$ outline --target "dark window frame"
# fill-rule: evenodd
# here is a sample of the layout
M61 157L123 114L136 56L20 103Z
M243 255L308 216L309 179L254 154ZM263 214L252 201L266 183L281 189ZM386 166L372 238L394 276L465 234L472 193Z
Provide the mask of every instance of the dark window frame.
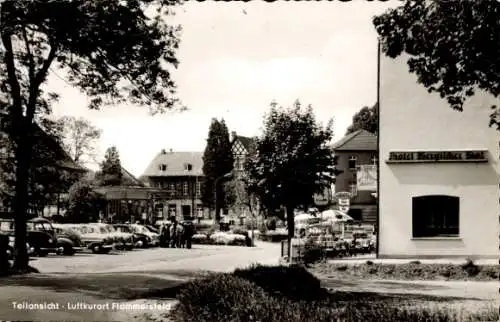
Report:
M416 196L412 198L412 238L449 237L460 237L460 198L456 196L446 195L423 195L421 196Z

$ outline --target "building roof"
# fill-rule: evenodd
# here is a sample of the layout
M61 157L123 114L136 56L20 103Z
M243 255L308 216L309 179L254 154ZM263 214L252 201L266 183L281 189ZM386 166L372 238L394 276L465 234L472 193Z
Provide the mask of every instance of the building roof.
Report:
M119 186L140 187L145 187L144 183L138 179L123 167L121 167L122 179L122 184ZM87 179L89 180L93 180L97 177L97 172L95 171L89 170L87 173Z
M342 139L335 143L332 147L335 151L378 151L377 136L372 133L362 129L360 129L343 137Z
M141 177L153 177L176 176L203 176L203 152L177 152L162 150L150 163ZM186 169L186 165L191 165L191 170ZM167 166L163 171L162 167L163 165Z

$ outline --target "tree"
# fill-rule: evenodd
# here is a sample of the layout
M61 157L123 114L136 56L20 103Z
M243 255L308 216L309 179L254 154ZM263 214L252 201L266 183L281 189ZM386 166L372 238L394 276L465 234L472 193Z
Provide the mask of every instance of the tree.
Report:
M410 55L408 62L409 71L416 74L420 83L431 92L435 92L445 99L454 110L462 111L464 102L479 89L497 97L500 93L500 18L500 2L485 0L467 1L460 1L409 1L399 7L374 18L373 22L380 37L381 49L388 56L394 58L404 53ZM500 131L500 110L494 105L489 126L496 125Z
M101 130L94 126L87 120L83 118L77 118L70 116L66 116L59 119L58 121L63 127L63 142L65 149L75 162L79 162L83 159L90 160L96 160L96 155L95 147L96 141L101 137Z
M311 106L304 109L298 100L292 108L286 109L279 107L276 103L272 103L270 111L264 118L264 131L262 135L257 141L257 153L248 159L248 173L250 186L258 195L266 209L275 209L281 206L285 207L288 231L289 246L294 233L294 211L297 207L312 204L314 194L323 192L325 188L330 187L334 179L334 158L333 151L328 145L333 136L333 123L331 119L324 128L317 122Z
M103 196L93 190L91 182L87 180L80 180L71 186L69 192L68 209L66 215L68 221L77 223L82 222L95 222L99 217L99 212L105 203L105 200Z
M97 174L97 178L102 186L116 186L121 185L122 181L122 169L119 154L117 149L114 145L106 150L104 160L101 164L101 169Z
M374 106L370 107L365 106L352 117L352 124L347 128L346 135L354 132L358 130L363 129L376 135L378 131L378 106L377 102Z
M176 0L103 0L99 1L81 0L36 0L14 1L10 0L0 3L0 111L7 111L6 116L2 118L2 128L7 132L14 147L15 169L15 193L14 197L15 231L14 269L22 273L28 269L28 258L25 245L26 237L26 211L28 195L29 170L33 155L33 136L35 115L49 113L51 102L58 97L56 93L46 91L43 87L50 71L57 70L65 76L68 84L80 88L89 98L89 107L95 109L127 101L137 105L149 106L152 113L161 112L177 107L178 101L175 97L175 86L170 75L170 67L178 64L175 54L178 47L180 28L166 24L164 17L172 12L169 6L177 4Z
M203 165L204 183L202 186L201 197L203 204L215 210L215 218L216 222L220 222L220 211L225 205L226 195L222 184L223 176L233 171L234 161L230 139L229 132L224 120L218 120L213 118L209 130L207 141L203 156Z

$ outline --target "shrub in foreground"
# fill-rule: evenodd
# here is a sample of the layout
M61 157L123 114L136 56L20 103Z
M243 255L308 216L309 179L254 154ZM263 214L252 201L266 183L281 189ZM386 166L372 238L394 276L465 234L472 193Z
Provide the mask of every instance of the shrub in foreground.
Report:
M273 295L277 295L296 300L311 300L324 298L327 294L325 289L321 288L320 281L303 267L298 265L286 266L274 266L254 265L249 268L241 269L236 269L233 274L237 277L244 279L253 283L260 287L268 293Z
M280 273L289 277L305 277L304 273L297 267L290 267L291 274L286 268L260 267L240 270L234 274L215 274L210 277L193 281L184 286L178 296L179 303L173 311L172 317L176 321L184 322L219 321L267 321L271 322L340 321L354 322L361 321L407 321L412 322L423 321L456 322L487 321L498 321L499 316L498 310L492 307L486 310L473 313L457 312L444 309L434 309L402 305L396 301L387 298L373 299L369 300L356 296L349 300L340 301L333 299L299 301L284 297L285 292L275 292L271 288L286 289L288 286L280 285L265 289L250 280L262 283L272 276L285 282L285 278L276 276ZM313 286L308 289L319 288L313 279L306 277ZM292 284L289 279L285 284ZM234 276L238 274L245 278ZM292 281L300 283L298 279Z

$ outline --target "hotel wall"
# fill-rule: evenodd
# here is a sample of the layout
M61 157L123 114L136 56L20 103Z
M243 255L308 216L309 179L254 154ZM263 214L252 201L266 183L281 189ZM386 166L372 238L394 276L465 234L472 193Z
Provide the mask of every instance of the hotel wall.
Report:
M447 103L436 94L429 94L425 88L416 82L416 76L409 73L405 58L390 59L381 54L380 71L380 181L379 201L380 205L379 240L379 257L423 257L464 256L497 258L499 253L499 216L500 212L499 197L499 133L493 128L488 127L490 108L495 103L489 95L478 94L465 104L463 112L452 110ZM460 197L460 210L459 219L460 233L459 238L438 238L412 239L412 196L442 194ZM386 163L390 151L425 150L466 150L469 149L488 149L489 163L428 163L390 164Z

